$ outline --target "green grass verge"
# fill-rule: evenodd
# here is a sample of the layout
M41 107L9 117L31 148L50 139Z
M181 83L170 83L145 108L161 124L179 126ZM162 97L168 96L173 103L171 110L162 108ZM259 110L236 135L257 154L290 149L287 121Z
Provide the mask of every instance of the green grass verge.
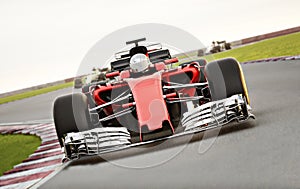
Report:
M13 168L13 166L19 164L37 149L41 143L41 141L39 137L30 135L0 135L0 177L4 172L9 170Z
M71 82L65 83L57 85L44 88L30 91L19 94L13 95L6 97L0 99L0 104L1 104L9 102L26 98L34 96L45 93L53 91L60 89L61 89L73 86L73 81Z
M230 50L211 55L203 57L209 62L215 59L219 59L227 57L232 57L236 58L239 62L243 62L261 59L273 57L288 56L299 55L300 53L300 32L296 33L295 33L282 36L265 40L245 46Z

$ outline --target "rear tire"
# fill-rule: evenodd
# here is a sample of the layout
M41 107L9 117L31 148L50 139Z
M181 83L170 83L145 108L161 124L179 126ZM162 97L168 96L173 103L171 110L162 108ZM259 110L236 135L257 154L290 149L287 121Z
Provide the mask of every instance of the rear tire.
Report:
M211 97L213 101L218 100L224 99L236 94L242 94L247 100L249 104L249 102L247 88L241 68L237 60L232 58L227 58L223 59L211 62L206 65L205 70L206 75L211 93Z
M92 125L88 107L87 97L83 94L79 93L73 93L75 94L71 94L59 97L55 100L53 108L53 114L55 126L60 145L63 147L63 139L65 134L72 132L77 132L87 130L92 128Z

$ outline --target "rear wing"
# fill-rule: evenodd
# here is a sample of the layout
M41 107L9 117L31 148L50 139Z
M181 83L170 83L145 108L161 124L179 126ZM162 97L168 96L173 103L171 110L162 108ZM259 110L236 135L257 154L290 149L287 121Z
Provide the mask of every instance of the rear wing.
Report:
M123 58L125 59L116 60L118 61L111 62L111 71L120 71L125 70L130 68L129 66L130 62L130 58Z
M161 50L150 52L148 53L150 61L153 63L163 62L164 60L172 58L171 57L171 55L168 49L163 49L165 50ZM130 65L130 57L121 59L111 62L111 70L114 71L120 71L125 70L130 68L129 63Z
M147 53L153 52L155 51L162 50L162 46L161 43L154 43L152 44L151 44L143 46L135 46L138 47L146 47L147 51ZM125 58L130 57L130 50L125 50L115 53L115 59L117 60ZM135 40L131 41L125 43L127 44L131 44L137 41ZM140 38L139 40L141 40Z
M168 49L163 50L157 51L156 51L149 53L149 58L152 63L162 62L166 59L171 59L171 55Z

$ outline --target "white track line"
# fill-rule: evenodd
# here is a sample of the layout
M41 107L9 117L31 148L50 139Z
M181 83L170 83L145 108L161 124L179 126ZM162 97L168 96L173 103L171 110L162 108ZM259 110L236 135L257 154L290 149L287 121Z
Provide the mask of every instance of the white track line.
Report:
M40 181L42 178L38 179L37 179L25 182L18 183L4 186L1 186L1 189L23 189L28 188L34 184Z
M40 136L42 139L45 138L52 136L56 136L57 137L56 131L55 133L50 133L39 135L37 136Z
M70 162L65 163L60 166L54 171L50 174L42 179L38 182L29 188L33 189L37 189L43 185L44 184L51 179L60 172L72 162L73 161L68 161Z
M38 126L37 124L36 129L40 129L49 128L53 126L52 124L41 124L39 125Z
M59 142L54 142L56 143L47 144L49 145L40 146L36 149L38 150L46 148L57 145L59 145Z
M61 149L59 148L55 148L57 149L52 149L45 151L35 153L30 155L29 157L32 157L46 154L59 151L60 153L61 151Z
M56 132L50 132L45 134L39 135L42 139L43 138L51 136L57 136Z
M54 140L58 139L57 136L56 136L42 140L42 143Z
M14 166L14 168L18 168L19 167L31 165L41 163L48 161L59 159L62 159L63 158L63 154L58 155L49 157L43 158L36 160L31 161L22 163Z
M46 140L47 140L52 138L53 140L53 138L56 139L57 139L57 135L55 134L50 134L52 135L40 136L40 137L44 143Z
M27 176L35 174L44 172L53 170L59 166L59 165L55 164L57 165L54 165L38 168L25 171L14 173L6 175L4 175L0 177L0 181L3 180L11 179L14 178L23 176Z
M33 131L37 134L35 135L44 135L48 133L55 133L57 132L53 129L49 130L41 131L37 130L39 131Z
M47 129L42 129L37 131L37 133L42 133L40 134L51 132L56 132L55 128L45 128Z
M43 124L49 123L53 123L53 120L51 119L44 119L42 120L34 120L30 121L18 122L2 123L0 123L0 126L11 126L24 125L28 125L26 124L31 125L38 124L45 123Z

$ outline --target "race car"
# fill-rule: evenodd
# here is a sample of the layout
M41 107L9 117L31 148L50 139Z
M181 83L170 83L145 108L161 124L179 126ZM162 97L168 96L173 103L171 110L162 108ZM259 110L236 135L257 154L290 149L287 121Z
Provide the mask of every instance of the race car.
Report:
M93 85L93 83L97 83L97 82L105 80L105 74L108 70L108 68L99 69L94 67L92 70L92 73L91 73L87 75L81 76L74 79L74 87L75 89L79 88L83 88L90 85L90 84Z
M74 87L75 89L80 88L82 88L83 84L82 78L80 77L76 78L74 80Z
M182 63L177 66L170 66L179 62L177 57L172 57L168 49L163 49L161 44L139 45L145 38L126 42L130 49L115 54L116 60L110 63L111 71L106 74L106 79L88 86L83 93L76 93L58 97L54 103L53 114L57 135L61 146L65 153L65 160L77 158L83 155L94 155L122 149L147 143L202 131L222 126L234 121L242 122L255 117L251 112L250 101L246 84L240 64L233 58L227 58L207 63L204 59L200 59Z

